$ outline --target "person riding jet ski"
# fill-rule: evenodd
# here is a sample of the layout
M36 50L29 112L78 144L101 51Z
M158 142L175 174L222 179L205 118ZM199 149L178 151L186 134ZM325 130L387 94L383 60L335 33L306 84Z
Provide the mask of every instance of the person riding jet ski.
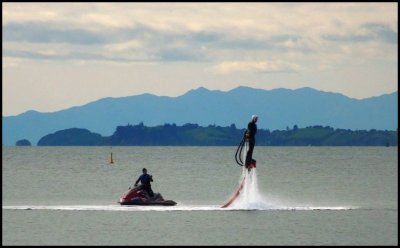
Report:
M120 198L118 202L122 205L159 205L172 206L178 204L174 201L170 200L165 200L160 193L153 193L150 182L153 182L152 175L147 174L147 169L143 167L143 174L139 177L135 183L134 188L129 187L129 191L125 192ZM142 183L138 186L139 181Z
M142 169L143 174L138 178L134 185L135 187L138 186L138 182L140 181L143 186L143 189L147 192L150 197L153 197L154 195L154 194L151 188L151 183L149 182L153 182L153 180L152 175L148 174L147 173L147 169L145 168Z

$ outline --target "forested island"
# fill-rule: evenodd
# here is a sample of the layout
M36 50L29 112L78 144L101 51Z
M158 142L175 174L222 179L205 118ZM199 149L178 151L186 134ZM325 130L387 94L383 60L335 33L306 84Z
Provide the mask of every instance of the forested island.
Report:
M212 125L205 127L190 123L180 126L173 124L168 124L152 127L148 127L141 123L137 125L118 126L112 136L104 137L97 133L93 133L86 129L76 128L65 129L42 137L38 142L37 146L234 146L239 144L243 137L245 129L239 129L233 124L227 127ZM257 146L397 146L398 142L398 135L397 131L377 130L373 129L369 130L353 130L337 129L327 126L311 126L303 128L299 128L295 125L291 128L287 127L286 130L277 130L271 131L267 129L259 129L256 135L256 142Z

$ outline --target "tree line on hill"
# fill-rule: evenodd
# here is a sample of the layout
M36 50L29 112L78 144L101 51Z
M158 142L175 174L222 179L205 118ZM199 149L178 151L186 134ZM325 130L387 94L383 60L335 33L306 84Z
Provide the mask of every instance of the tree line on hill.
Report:
M234 146L239 144L243 137L245 129L239 129L233 124L227 127L212 125L205 127L190 123L180 126L173 124L168 124L152 127L147 127L142 122L137 125L118 126L112 136L104 137L97 133L93 133L86 129L74 128L62 130L45 136L40 139L37 144L39 146ZM271 131L267 129L258 129L256 136L256 145L259 146L397 146L397 131L382 131L373 129L369 130L354 130L337 129L327 126L311 126L303 128L299 128L295 124L292 128L287 127L286 130L277 130Z

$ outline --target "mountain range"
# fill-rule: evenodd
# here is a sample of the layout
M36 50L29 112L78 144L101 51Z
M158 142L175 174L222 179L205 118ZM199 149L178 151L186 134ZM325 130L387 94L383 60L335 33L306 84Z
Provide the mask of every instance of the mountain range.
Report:
M18 140L27 139L34 145L45 135L61 130L71 128L84 128L104 136L111 136L117 126L132 124L143 123L148 126L162 125L166 123L181 125L188 123L194 123L201 126L214 125L227 126L234 124L239 128L246 128L252 114L258 115L258 127L271 130L286 129L295 125L302 127L318 125L355 130L367 130L371 129L384 130L398 130L398 92L359 100L337 93L320 91L307 87L293 90L280 88L271 90L256 89L242 86L229 91L209 90L202 87L191 90L184 94L176 97L158 96L150 94L144 94L118 98L109 97L100 99L87 104L49 113L43 113L31 110L16 116L3 116L3 145L14 145Z

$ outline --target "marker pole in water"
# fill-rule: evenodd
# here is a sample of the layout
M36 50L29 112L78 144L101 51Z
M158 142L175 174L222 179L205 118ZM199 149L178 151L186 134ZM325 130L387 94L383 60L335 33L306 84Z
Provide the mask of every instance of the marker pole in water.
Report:
M110 164L111 164L115 163L113 162L112 151L111 154Z

